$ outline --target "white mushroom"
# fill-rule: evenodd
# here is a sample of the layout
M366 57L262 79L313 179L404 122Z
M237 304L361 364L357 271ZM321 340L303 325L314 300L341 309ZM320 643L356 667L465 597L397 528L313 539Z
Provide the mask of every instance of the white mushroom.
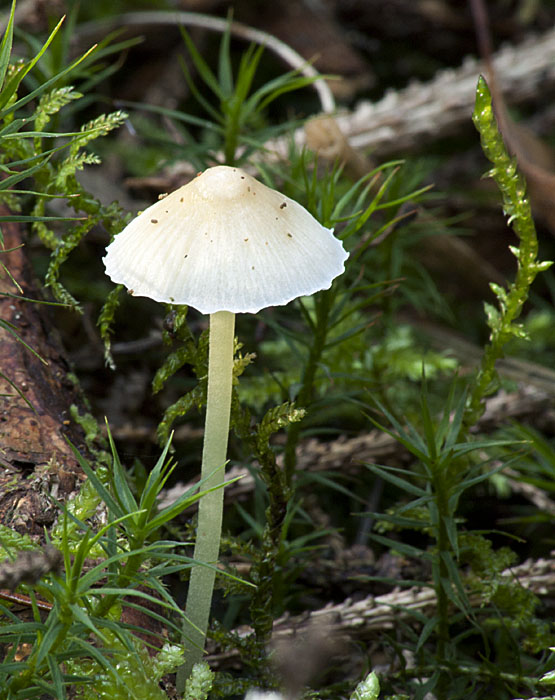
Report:
M107 273L113 281L124 284L137 296L145 296L158 301L192 306L205 315L224 310L236 313L255 313L266 307L286 304L296 298L330 287L333 278L342 273L347 255L339 241L298 203L259 182L239 168L217 166L207 170L183 187L164 197L144 211L119 234L108 248L104 261Z
M189 305L210 316L209 360L207 406L201 474L204 489L216 488L200 500L194 559L214 565L218 558L223 506L223 485L229 427L232 380L235 313L255 313L268 306L283 305L296 298L330 287L333 279L343 272L347 255L340 241L297 202L264 185L239 168L218 166L206 170L189 183L150 206L128 225L108 247L104 261L107 273L114 282L124 284L131 294L169 303ZM201 658L208 622L215 570L202 565L193 567L185 612L189 623L187 634L192 646L186 665L188 669Z

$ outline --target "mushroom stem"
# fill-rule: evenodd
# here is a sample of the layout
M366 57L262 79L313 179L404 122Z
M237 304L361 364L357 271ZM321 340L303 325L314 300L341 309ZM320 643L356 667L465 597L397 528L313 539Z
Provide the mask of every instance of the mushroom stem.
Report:
M184 665L178 670L177 687L181 693L194 664L202 660L204 645L208 624L215 577L215 566L218 560L223 513L223 489L230 417L233 371L235 314L228 311L219 311L210 315L208 378L207 401L201 475L203 489L215 489L201 498L199 502L197 532L194 554L195 563L191 572L186 605L186 620L184 624L184 642L188 648ZM210 567L202 565L206 562Z

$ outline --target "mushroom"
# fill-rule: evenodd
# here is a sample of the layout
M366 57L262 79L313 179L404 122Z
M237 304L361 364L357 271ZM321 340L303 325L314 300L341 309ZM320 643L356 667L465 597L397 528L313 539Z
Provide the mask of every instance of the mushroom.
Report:
M191 306L210 317L207 403L201 473L204 488L213 489L200 500L194 559L213 566L195 566L192 570L186 606L187 636L192 645L186 664L189 669L201 656L207 629L217 560L219 552L223 507L223 486L229 427L234 347L234 321L236 313L256 313L262 308L286 304L292 300L330 287L333 279L342 273L348 256L339 240L298 203L261 183L238 167L216 166L206 170L186 185L159 200L140 214L109 244L104 261L107 274L114 282L124 284L134 296L145 296L157 301Z

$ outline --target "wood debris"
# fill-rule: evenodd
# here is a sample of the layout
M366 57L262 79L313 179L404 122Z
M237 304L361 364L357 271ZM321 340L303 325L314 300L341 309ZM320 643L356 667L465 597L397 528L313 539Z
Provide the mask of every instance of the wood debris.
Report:
M51 545L47 545L40 550L35 550L21 551L13 561L8 559L0 563L0 588L5 588L13 590L23 583L35 583L48 573L55 571L60 571L63 564L63 555L58 549Z
M367 596L360 600L349 598L338 604L330 604L318 610L295 616L285 615L275 621L273 631L273 640L292 639L305 632L315 624L325 625L329 628L329 632L335 639L361 640L366 639L377 632L394 628L401 619L408 620L417 612L429 617L434 613L436 602L435 591L430 587L413 586L406 589L396 588L391 592L377 596ZM550 559L544 558L535 561L530 559L503 572L502 576L517 583L538 596L550 596L555 588L555 551ZM238 651L219 651L213 647L210 652L208 660L211 664L229 664L238 658ZM243 639L252 633L251 627L245 625L233 632ZM478 596L470 595L471 602L477 606L481 602Z
M365 100L358 103L352 111L338 111L335 117L337 129L347 141L348 148L360 153L370 152L376 162L398 155L418 151L430 143L460 132L461 128L473 129L471 117L474 106L476 86L479 76L486 73L485 62L468 56L459 68L440 71L430 82L412 82L405 89L387 91L382 99L376 102ZM517 46L508 45L494 54L492 61L501 88L508 104L521 104L555 88L555 28L537 36L532 36ZM187 162L178 162L151 183L155 191L170 191L196 174L193 166ZM299 149L307 145L307 136L303 127L293 133L267 143L263 159L287 160L292 138ZM135 188L145 184L140 177L129 181ZM327 144L320 144L319 149L325 149Z
M441 71L428 83L415 82L400 91L388 90L379 102L361 101L352 112L342 112L337 115L338 126L354 149L371 151L377 159L421 149L425 144L458 132L464 124L470 127L478 77L485 73L486 67L483 61L468 57L460 68ZM542 35L531 37L517 46L508 45L493 55L493 64L500 87L509 104L522 103L555 87L555 28ZM268 144L269 149L285 158L289 147L289 137ZM297 146L302 147L306 142L304 131L300 129L293 135Z
M11 324L12 333L6 328L0 328L0 459L0 523L25 533L41 535L45 525L54 521L56 509L51 496L63 497L73 491L81 473L67 439L82 448L82 434L70 417L70 405L81 405L81 397L75 383L69 379L69 366L58 335L48 314L42 305L25 299L40 299L40 295L32 280L30 265L23 246L24 240L19 224L2 223L5 250L0 259L5 268L0 271L0 318ZM26 343L28 348L18 340L15 333ZM21 286L19 290L13 279Z
M299 471L339 471L350 474L360 473L364 463L376 463L381 464L393 461L400 465L409 463L410 456L395 439L386 433L373 429L363 434L352 437L342 435L331 441L323 441L316 438L310 438L302 441L297 450L297 463ZM552 402L549 395L533 386L523 386L516 392L511 393L502 391L487 400L485 412L478 424L480 429L490 426L498 426L501 422L536 414L546 409ZM250 470L242 466L234 466L225 473L228 480L239 479L225 488L225 496L227 503L244 499L254 490L255 479ZM167 507L194 484L190 482L186 484L180 483L162 493L160 508Z

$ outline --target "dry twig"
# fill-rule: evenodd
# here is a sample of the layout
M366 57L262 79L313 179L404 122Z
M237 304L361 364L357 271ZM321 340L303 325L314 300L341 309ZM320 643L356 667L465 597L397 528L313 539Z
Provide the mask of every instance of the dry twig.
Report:
M306 631L316 623L327 625L333 638L364 639L378 631L392 628L402 619L407 620L416 612L429 616L433 615L436 599L433 589L414 586L405 590L397 588L391 592L380 596L369 596L361 600L355 601L348 599L339 604L326 606L318 610L297 616L285 615L274 622L274 640L291 639ZM555 558L541 559L535 561L529 559L522 564L507 570L502 574L508 580L512 580L538 596L548 596L555 588ZM209 662L214 664L233 661L237 656L237 650L221 652L214 649L210 655ZM234 632L240 637L245 637L252 632L249 626L243 626ZM482 601L478 595L470 595L471 603L478 605Z

